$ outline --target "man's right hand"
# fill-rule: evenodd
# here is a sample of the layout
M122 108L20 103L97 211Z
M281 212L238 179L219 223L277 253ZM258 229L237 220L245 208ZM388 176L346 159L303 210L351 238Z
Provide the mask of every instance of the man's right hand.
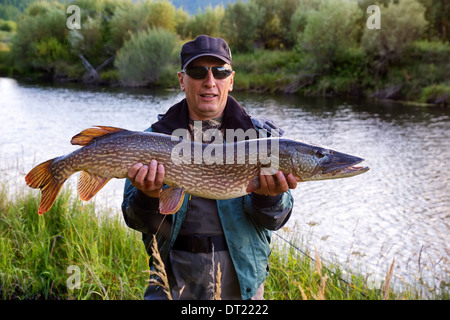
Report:
M163 184L165 172L163 164L158 164L156 160L151 160L150 165L143 165L142 163L138 163L132 166L128 172L128 177L132 185L141 191L145 194L150 197L158 198L160 194Z

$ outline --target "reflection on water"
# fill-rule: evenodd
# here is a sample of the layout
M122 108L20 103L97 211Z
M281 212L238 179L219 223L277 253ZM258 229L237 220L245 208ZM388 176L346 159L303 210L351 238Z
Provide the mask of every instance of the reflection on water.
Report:
M292 96L258 95L235 93L234 95L253 116L271 118L286 131L286 136L322 144L344 152L363 157L371 168L368 173L348 179L303 183L294 191L295 209L287 228L295 231L310 249L316 247L324 258L354 267L364 272L383 276L395 257L397 284L403 282L412 283L421 277L431 286L439 286L439 282L449 276L450 173L448 167L450 156L450 111L396 104L365 101L341 101L334 99L309 99ZM104 125L122 127L132 130L143 130L150 126L158 114L183 98L181 92L92 88L81 88L75 85L51 86L19 84L12 79L0 78L0 147L2 174L13 171L22 184L24 174L35 164L76 149L69 142L73 135L92 125ZM98 202L119 210L123 181L117 180L109 183L96 197ZM18 160L22 166L14 165Z

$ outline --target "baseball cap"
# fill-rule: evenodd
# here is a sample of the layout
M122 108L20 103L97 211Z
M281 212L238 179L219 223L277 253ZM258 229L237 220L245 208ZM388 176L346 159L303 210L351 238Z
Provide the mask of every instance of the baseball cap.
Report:
M195 40L185 43L182 48L180 55L181 61L181 66L184 70L188 64L194 60L200 57L205 56L211 56L216 57L220 59L226 63L231 65L232 58L230 49L228 45L224 39L220 38L216 38L205 35L199 35Z

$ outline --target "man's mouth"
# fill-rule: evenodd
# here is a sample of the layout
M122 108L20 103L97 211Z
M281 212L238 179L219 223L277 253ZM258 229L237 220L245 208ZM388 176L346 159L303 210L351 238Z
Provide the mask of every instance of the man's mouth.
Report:
M200 94L201 97L206 98L213 98L218 96L216 94L212 94L206 93L208 94Z

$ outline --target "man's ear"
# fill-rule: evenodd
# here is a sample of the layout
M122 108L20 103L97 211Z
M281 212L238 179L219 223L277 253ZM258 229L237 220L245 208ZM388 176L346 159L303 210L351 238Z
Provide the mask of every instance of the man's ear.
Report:
M181 91L185 91L184 82L184 73L182 72L178 72L178 75L180 86Z
M231 78L230 81L229 91L230 93L233 89L234 79L235 72L233 71L230 77Z

